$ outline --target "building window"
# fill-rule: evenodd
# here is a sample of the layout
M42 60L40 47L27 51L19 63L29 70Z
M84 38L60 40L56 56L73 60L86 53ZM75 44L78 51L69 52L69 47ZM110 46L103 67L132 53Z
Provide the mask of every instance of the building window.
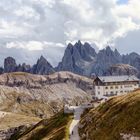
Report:
M100 86L98 86L98 89L100 89Z
M108 87L105 87L105 89L108 89Z
M114 93L113 91L110 92L112 96Z
M113 89L113 86L111 86L110 89Z
M116 89L118 89L118 86L115 86Z
M98 95L100 95L100 92L98 92Z

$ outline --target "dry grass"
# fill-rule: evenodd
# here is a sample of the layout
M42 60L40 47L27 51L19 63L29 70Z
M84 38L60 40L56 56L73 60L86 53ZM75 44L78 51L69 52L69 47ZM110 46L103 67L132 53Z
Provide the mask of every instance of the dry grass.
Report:
M17 127L22 125L33 124L38 123L41 119L34 117L33 117L22 115L17 114L13 113L6 113L6 115L4 117L0 118L0 130L5 130L9 128L12 128Z
M70 123L71 123L73 116L72 114L64 114L62 111L60 112L53 117L51 119L47 120L46 119L39 122L38 124L31 128L27 130L22 134L18 135L19 134L14 135L11 139L12 140L18 139L23 140L64 140L62 139L68 140L69 135L69 131L68 131Z
M85 115L83 117L80 123L84 126L79 130L81 137L83 133L88 133L90 139L93 140L121 140L121 138L120 133L131 134L138 136L140 136L140 90L138 90L134 92L127 95L116 97L111 99L107 102L103 104L101 104L98 108L94 109L92 109ZM83 140L85 139L84 137Z

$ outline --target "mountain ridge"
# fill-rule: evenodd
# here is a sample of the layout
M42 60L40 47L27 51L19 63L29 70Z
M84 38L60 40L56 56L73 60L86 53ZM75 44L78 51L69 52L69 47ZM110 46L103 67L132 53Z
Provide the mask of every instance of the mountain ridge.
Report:
M62 71L68 71L81 75L87 76L91 76L92 74L99 75L106 75L107 72L108 74L108 70L111 66L116 65L121 65L119 64L133 66L138 72L136 76L140 77L140 55L134 52L124 55L125 54L120 54L117 49L113 50L112 50L110 46L108 46L97 53L93 47L88 43L87 42L83 43L82 44L80 40L74 44L69 43L66 49L65 50L62 60L58 65L59 66L54 67L42 56L38 59L36 63L32 66L25 63L17 65L16 61L15 59L11 57L7 57L4 61L4 68L0 67L0 74L10 72L26 72L34 74L46 75L51 74L55 72ZM127 73L131 73L131 71Z

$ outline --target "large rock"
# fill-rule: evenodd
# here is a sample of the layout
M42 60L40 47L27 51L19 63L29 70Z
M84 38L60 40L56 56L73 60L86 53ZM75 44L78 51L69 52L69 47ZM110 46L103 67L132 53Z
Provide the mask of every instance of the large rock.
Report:
M17 68L17 65L15 59L11 57L7 57L4 61L4 72L7 72L5 73L10 72L15 72Z
M38 58L37 64L34 65L31 71L31 73L36 74L46 75L49 74L56 72L55 71L51 64L42 56L41 56L39 60Z

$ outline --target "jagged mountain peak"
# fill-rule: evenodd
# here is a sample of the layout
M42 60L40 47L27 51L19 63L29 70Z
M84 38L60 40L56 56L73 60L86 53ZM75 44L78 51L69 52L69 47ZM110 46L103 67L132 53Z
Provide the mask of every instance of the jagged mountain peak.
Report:
M79 40L80 41L76 42L74 46L79 47L83 46L82 42Z
M114 52L117 54L120 54L116 48L115 48Z
M103 49L98 52L100 53L102 53L111 54L115 52L110 48L112 47L108 46Z
M83 46L88 47L92 46L87 42L85 42Z
M0 74L7 72L14 72L18 71L27 72L35 74L48 74L52 73L56 70L57 71L69 71L82 75L90 76L93 72L94 73L98 75L104 75L110 66L117 64L128 64L131 66L135 67L138 71L140 70L140 55L134 52L126 55L121 55L118 51L117 49L112 49L112 47L108 45L107 47L101 50L100 50L97 54L94 48L87 42L84 43L80 40L74 44L70 43L67 46L63 57L62 60L54 70L53 66L48 62L46 58L42 55L40 57L37 61L35 65L31 66L26 64L22 64L16 65L16 60L12 57L7 57L4 62L4 70L2 67L0 70ZM140 73L139 71L138 73L139 78L140 77Z
M54 69L51 64L47 61L45 57L41 55L39 59L38 59L36 64L31 67L32 66L25 64L27 63L19 64L17 66L16 61L13 57L9 57L5 58L4 63L4 69L1 69L0 71L1 75L2 73L15 72L19 72L17 71L23 72L27 72L35 74L40 74L44 75L45 74L49 74L54 72Z
M112 51L111 47L108 45L105 49L108 51Z
M49 64L50 66L50 64L47 60L43 55L41 55L37 62L37 64L43 63L44 64Z
M94 48L92 48L90 44L86 42L86 43L83 44L80 40L79 41L74 44L75 45L69 44L68 45L65 51L64 55L62 59L62 60L61 64L60 62L57 68L58 71L71 71L75 73L82 74L80 75L85 75L86 72L86 76L88 72L88 75L90 70L89 70L91 66L88 65L92 62L93 62L97 54Z
M55 71L52 65L48 62L46 58L41 55L41 56L38 60L36 64L33 66L32 70L31 70L33 74L40 74L44 75L54 73L52 72L56 72Z
M69 43L67 47L69 48L73 47L72 43Z
M42 54L40 57L40 60L46 60L44 56Z
M68 47L66 49L64 56L61 63L59 63L58 68L57 70L60 71L62 70L67 71L65 70L70 71L83 75L88 75L88 76L93 73L97 74L98 75L104 75L110 66L121 63L132 65L138 69L140 69L139 67L140 59L139 55L135 54L124 55L124 56L119 53L117 49L112 49L112 47L108 45L107 47L101 50L97 53L96 53L95 49L91 47L91 46L88 42L82 43L79 39L79 41L74 44L75 45L69 44Z

